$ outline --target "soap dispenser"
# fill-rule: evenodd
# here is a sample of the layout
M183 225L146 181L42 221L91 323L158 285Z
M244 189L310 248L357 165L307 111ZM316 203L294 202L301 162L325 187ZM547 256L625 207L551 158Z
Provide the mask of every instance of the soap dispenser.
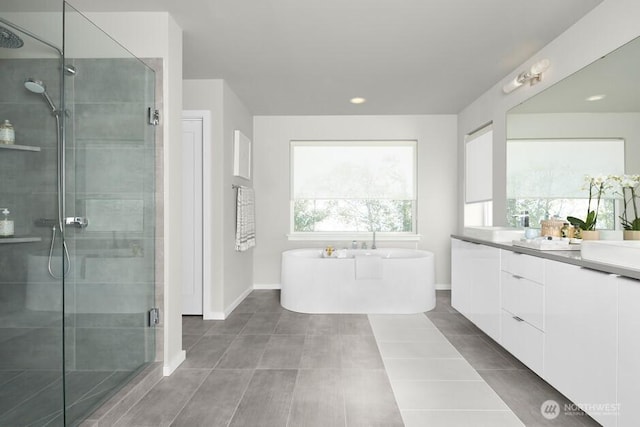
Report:
M9 218L10 211L6 208L0 208L2 211L3 217L0 221L0 237L10 237L14 235L14 221Z
M15 132L13 126L9 120L5 120L0 126L0 144L15 144Z

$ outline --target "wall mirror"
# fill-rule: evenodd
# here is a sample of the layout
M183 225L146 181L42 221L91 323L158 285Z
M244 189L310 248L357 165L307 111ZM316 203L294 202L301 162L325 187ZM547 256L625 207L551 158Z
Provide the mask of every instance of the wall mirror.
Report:
M640 85L637 80L640 73L640 38L626 44L508 111L507 119L507 212L509 225L517 226L517 216L527 210L534 227L547 215L564 217L568 215L583 217L587 214L588 192L583 186L585 175L614 174L640 174ZM613 199L605 199L601 205L598 228L614 229L617 222L616 204Z

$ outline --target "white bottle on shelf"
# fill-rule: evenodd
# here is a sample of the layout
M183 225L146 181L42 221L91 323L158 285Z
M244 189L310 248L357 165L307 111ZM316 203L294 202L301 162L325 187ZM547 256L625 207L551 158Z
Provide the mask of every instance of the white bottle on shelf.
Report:
M9 120L5 120L4 123L0 124L0 144L15 144L15 131L13 126Z
M0 237L10 237L14 235L14 221L9 218L10 211L6 208L0 208L4 216L0 222Z

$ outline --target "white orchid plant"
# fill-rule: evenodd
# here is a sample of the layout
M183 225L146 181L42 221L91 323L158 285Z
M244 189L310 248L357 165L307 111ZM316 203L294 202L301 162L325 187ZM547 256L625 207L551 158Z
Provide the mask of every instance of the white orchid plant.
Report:
M638 207L640 204L639 197L640 199L640 175L634 175L624 174L626 175L612 176L610 180L614 183L618 193L622 196L623 208L623 212L620 218L622 227L626 230L640 230L640 220Z
M587 214L584 220L573 216L568 216L567 219L573 226L582 230L595 230L596 228L598 213L602 196L606 191L612 187L612 183L611 176L603 175L597 175L595 176L585 175L585 187L583 188L589 190L589 197ZM592 202L595 198L596 204L595 209L592 209Z

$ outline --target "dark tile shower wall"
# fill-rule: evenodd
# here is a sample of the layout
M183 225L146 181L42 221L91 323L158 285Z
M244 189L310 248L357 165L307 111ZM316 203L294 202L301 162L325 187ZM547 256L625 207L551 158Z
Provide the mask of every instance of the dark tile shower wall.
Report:
M25 90L24 83L26 78L40 79L48 84L48 92L55 103L59 105L60 62L56 59L0 59L0 120L8 119L14 124L17 145L39 147L41 151L28 151L0 149L0 206L11 211L16 236L31 236L42 240L28 243L15 243L0 239L0 425L15 425L16 420L39 419L44 411L59 411L63 404L63 393L47 393L60 389L62 374L62 281L49 278L46 272L51 229L33 226L36 218L56 218L56 121L42 97ZM47 401L37 405L32 403L41 401L40 397Z
M33 77L50 83L49 92L54 102L59 103L59 61L54 59L2 59L0 63L0 120L9 119L14 125L16 136L16 144L39 147L41 152L2 149L0 153L0 207L9 209L14 222L16 236L29 236L42 238L41 242L21 243L0 243L0 360L0 369L60 369L61 353L61 307L62 281L47 280L38 284L48 295L49 304L37 313L30 313L26 308L29 303L28 283L39 282L47 267L33 262L34 256L45 255L48 250L51 229L33 226L36 218L56 218L56 122L47 105L41 97L26 90L23 84L26 78ZM34 354L38 341L48 357ZM30 265L40 267L41 271L28 272Z
M147 107L153 105L153 79L137 59L79 59L72 62L78 71L66 88L68 99L73 99L72 124L67 130L69 144L67 150L74 155L73 170L68 170L67 210L88 218L90 226L85 229L71 229L69 233L76 252L76 281L65 289L74 304L67 317L75 343L66 366L74 369L133 370L146 362L154 360L154 333L147 326L147 310L154 306L155 256L155 150L154 129L147 124Z

